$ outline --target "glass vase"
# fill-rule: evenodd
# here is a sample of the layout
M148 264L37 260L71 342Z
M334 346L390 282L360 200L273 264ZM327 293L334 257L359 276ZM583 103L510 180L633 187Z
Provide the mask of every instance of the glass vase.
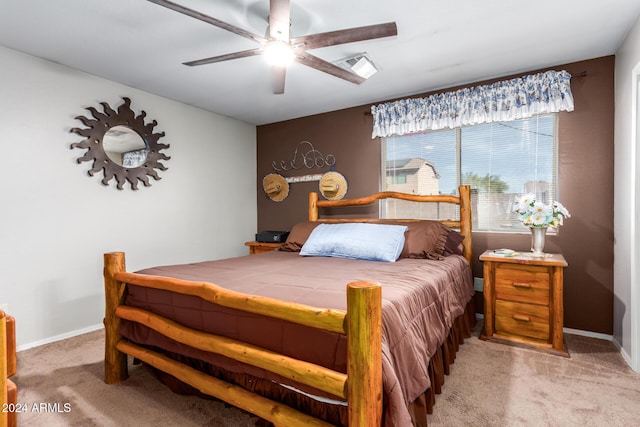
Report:
M544 250L546 231L547 233L547 227L531 227L531 248L532 256L538 258L543 258L545 255L543 251Z

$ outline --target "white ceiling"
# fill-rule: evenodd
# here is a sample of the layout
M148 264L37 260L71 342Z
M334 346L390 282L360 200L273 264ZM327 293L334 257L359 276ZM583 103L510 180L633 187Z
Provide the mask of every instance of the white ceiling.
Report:
M296 63L288 68L284 95L272 95L269 67L261 55L195 67L183 66L182 62L258 47L255 42L144 0L0 0L0 45L72 67L120 83L217 113L259 125L400 97L555 65L614 54L640 15L640 0L445 0L291 0L291 37L393 21L397 22L398 36L313 50L313 54L331 62L364 51L383 69L360 86ZM173 0L178 3L259 35L265 35L269 0Z

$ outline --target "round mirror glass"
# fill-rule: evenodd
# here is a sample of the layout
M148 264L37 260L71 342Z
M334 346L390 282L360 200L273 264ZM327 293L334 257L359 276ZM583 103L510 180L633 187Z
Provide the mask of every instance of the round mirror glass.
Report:
M135 168L144 164L149 150L145 140L134 130L126 126L119 125L111 127L104 135L103 140L103 148L107 156L115 163L121 166L129 168Z

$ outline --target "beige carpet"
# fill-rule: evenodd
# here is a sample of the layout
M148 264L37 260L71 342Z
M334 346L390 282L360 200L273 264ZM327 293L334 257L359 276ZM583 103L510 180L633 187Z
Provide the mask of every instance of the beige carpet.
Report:
M568 334L567 342L571 355L569 359L483 341L473 337L462 346L429 420L431 426L640 426L640 376L629 369L612 343ZM98 331L63 341L20 352L18 356L18 374L13 378L19 388L19 402L25 404L26 412L19 414L19 426L225 426L234 427L255 426L255 418L220 402L173 394L139 366L130 367L131 378L121 384L108 386L103 383L103 331Z
M451 373L445 380L442 394L437 398L434 412L429 421L430 426L590 426L598 427L630 426L640 426L640 375L631 370L611 342L574 335L564 335L572 358L566 358L479 340L475 337L468 340L461 347Z

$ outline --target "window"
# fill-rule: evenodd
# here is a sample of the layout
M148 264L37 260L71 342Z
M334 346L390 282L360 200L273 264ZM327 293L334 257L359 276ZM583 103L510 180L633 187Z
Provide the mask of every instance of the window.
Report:
M383 140L382 151L384 171L382 185L384 191L398 191L419 194L457 194L458 184L470 185L472 190L472 206L475 231L500 232L524 232L528 230L517 220L517 215L511 212L515 196L527 193L535 193L537 199L546 203L557 199L557 114L548 114L513 121L488 123L451 129L388 137ZM409 211L404 203L381 203L381 217L407 218L417 213ZM455 208L446 211L418 213L421 218L455 218Z
M397 185L398 184L406 184L407 182L407 174L405 173L400 172L400 173L393 174L389 176L389 178L391 182L391 184Z

